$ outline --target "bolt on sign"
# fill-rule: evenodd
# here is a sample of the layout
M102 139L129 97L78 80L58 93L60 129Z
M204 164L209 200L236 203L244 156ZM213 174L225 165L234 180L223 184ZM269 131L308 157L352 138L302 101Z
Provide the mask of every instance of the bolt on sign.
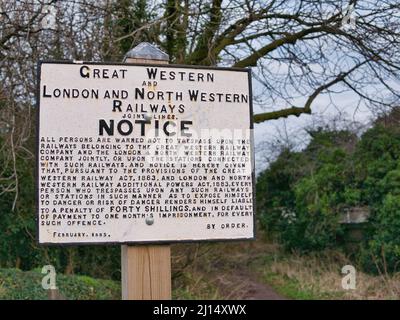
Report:
M254 238L254 211L253 200L254 172L251 75L248 69L217 68L165 65L105 64L75 62L40 62L39 68L37 158L37 191L39 242L44 244L131 243L249 239Z

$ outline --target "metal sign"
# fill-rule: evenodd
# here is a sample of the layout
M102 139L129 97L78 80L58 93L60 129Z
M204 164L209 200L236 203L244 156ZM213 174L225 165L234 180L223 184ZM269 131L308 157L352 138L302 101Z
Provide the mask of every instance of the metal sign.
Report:
M103 64L79 62L40 62L39 67L37 156L37 199L39 244L134 243L250 239L254 238L254 168L252 122L251 75L248 69L213 68L167 65Z

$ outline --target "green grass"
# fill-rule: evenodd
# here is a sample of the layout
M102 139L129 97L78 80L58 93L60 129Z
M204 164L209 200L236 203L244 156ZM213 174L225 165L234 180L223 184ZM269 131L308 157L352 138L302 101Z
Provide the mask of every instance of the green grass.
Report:
M121 297L120 281L97 279L86 276L57 274L56 279L56 285L60 293L65 299L72 300L119 300ZM40 273L40 269L29 271L22 271L18 269L0 269L0 300L48 300L48 291L42 288L41 282L45 274ZM202 277L191 274L186 274L175 281L175 287L172 293L172 298L179 300L219 299L220 297L216 288Z
M379 277L357 272L357 290L346 291L341 288L342 275L340 271L342 266L349 263L347 259L341 252L333 251L315 254L303 255L286 252L277 245L259 239L257 242L236 244L226 243L215 244L211 247L202 246L198 251L193 263L184 268L177 263L181 260L175 259L175 270L179 270L173 278L173 286L172 299L183 300L240 298L243 292L236 289L243 284L237 282L237 278L228 276L232 273L243 271L253 275L252 280L256 279L260 282L270 286L278 293L284 297L297 300L356 299L377 298L396 299L400 281L400 274L384 281ZM116 281L97 279L86 276L57 274L57 286L64 297L71 300L106 299L118 300L121 296L120 282ZM41 283L43 276L39 269L30 271L23 271L16 269L0 269L0 299L47 299L47 291L42 288ZM187 251L175 251L176 255L186 257Z
M121 294L120 289L120 283L115 281L96 279L85 276L57 274L56 284L60 292L66 299L75 300L89 300L120 299ZM0 299L17 300L27 299L42 300L47 299L47 290L42 288L41 282L44 275L40 273L40 270L26 271L22 271L18 269L0 269Z
M191 273L187 272L183 273L179 278L173 280L173 284L172 297L173 300L199 300L210 299L214 300L223 299L223 298L219 293L217 286L211 281L202 275L193 271Z
M282 276L274 273L266 273L263 278L264 281L270 285L281 295L289 299L300 300L312 300L331 299L335 299L335 295L317 292L310 289L306 289L302 288L298 280L290 278L286 276Z
M343 298L343 293L330 291L320 285L319 281L313 282L309 280L316 277L318 278L324 275L325 269L321 267L320 273L317 272L320 265L313 268L307 263L309 259L302 257L304 258L300 260L298 256L293 256L282 251L277 250L274 254L266 255L253 266L253 270L261 275L261 280L272 287L279 294L289 299L300 300L326 300L339 299ZM293 266L289 276L286 274L288 265ZM324 264L323 259L321 259L321 263ZM302 264L298 265L302 260ZM278 270L274 272L270 270Z

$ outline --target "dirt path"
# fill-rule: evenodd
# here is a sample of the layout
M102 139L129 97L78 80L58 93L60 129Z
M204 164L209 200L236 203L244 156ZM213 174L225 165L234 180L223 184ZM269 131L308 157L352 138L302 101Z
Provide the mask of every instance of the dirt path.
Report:
M273 288L266 284L258 280L256 276L251 274L246 270L235 271L235 274L226 274L223 276L216 276L215 284L219 289L222 295L227 299L259 300L288 300L286 298L276 292Z
M262 276L263 260L266 256L271 256L276 252L276 248L259 237L256 241L236 243L222 243L205 246L198 246L195 256L193 264L189 264L192 269L194 274L198 274L199 279L204 278L216 291L219 298L234 300L238 299L249 300L287 300L287 298L281 295L264 281ZM181 253L181 257L187 256L189 252L194 253L188 250Z
M222 276L217 277L216 284L223 296L229 299L260 300L287 300L287 298L279 294L270 286L262 280L262 276L257 272L255 268L251 267L259 258L267 254L268 250L273 250L260 239L250 243L245 243L238 245L234 245L226 247L219 260L220 266L224 266L223 270L231 270Z

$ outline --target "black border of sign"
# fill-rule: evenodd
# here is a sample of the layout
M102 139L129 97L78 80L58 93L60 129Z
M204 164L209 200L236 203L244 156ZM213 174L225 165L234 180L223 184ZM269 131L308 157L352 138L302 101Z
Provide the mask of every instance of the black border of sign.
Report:
M39 60L37 64L36 105L36 144L35 148L36 158L35 175L36 224L37 228L36 233L36 241L38 245L47 246L68 246L91 245L135 245L158 244L189 243L195 243L202 242L206 243L213 242L252 241L256 239L256 215L255 200L256 202L255 185L256 181L255 176L254 131L253 110L252 79L250 68L220 67L201 66L193 65L165 64L152 64L109 62L95 62L63 60ZM253 202L253 236L248 238L230 238L208 239L202 239L162 240L135 241L119 242L112 241L110 242L65 242L61 243L53 242L40 242L39 235L39 172L39 154L40 138L39 134L40 126L40 91L41 69L42 64L60 64L112 66L140 66L164 68L179 68L192 69L213 70L232 71L247 72L248 76L248 82L250 102L249 101L250 124L251 154L252 176Z

